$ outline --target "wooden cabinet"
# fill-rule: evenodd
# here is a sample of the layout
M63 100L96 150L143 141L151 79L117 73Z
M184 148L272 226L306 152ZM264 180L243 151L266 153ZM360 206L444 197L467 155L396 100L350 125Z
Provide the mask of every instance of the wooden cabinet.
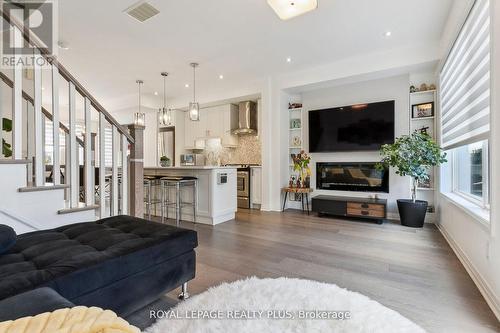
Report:
M236 147L238 144L238 136L231 133L231 129L238 127L238 106L231 104L224 105L200 109L200 121L191 121L187 112L185 114L184 137L185 149L194 149L196 140L202 139L208 137L221 137L223 147Z
M254 208L254 205L261 205L262 203L262 168L260 167L251 167L251 180L250 189L251 203L251 207Z

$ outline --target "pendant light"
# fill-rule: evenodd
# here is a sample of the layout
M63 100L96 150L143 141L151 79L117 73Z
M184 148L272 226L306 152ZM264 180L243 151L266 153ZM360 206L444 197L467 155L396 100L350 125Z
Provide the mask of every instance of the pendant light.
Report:
M171 109L167 109L166 80L168 73L166 72L162 72L161 75L162 75L164 80L163 87L163 108L159 108L159 121L161 125L170 126L172 125L172 118Z
M136 80L137 85L138 83L139 97L139 111L134 114L134 124L137 125L141 126L145 126L145 114L141 112L141 86L144 82L141 80Z
M189 111L189 117L191 121L199 121L199 103L196 102L196 76L195 74L196 68L200 64L196 63L191 63L190 65L193 69L193 101L189 104L189 108L188 113Z

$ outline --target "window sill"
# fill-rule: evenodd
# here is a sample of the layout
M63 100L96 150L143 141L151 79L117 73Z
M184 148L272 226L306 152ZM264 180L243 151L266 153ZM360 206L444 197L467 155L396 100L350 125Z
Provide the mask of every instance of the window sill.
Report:
M451 192L443 193L440 194L450 202L471 216L475 220L481 224L482 226L488 230L490 230L490 210L482 207L468 200L461 196Z

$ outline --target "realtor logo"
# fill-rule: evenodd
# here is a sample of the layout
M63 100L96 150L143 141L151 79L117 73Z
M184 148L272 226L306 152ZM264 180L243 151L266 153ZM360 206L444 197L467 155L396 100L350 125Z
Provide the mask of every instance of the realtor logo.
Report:
M25 38L22 30L29 29L36 37L36 42L42 53L49 55L53 55L54 47L54 28L55 24L54 5L53 1L11 0L1 0L1 10L3 15L2 26L2 58L8 58L17 55L21 55L26 58L33 55L35 47L31 37ZM8 22L5 17L11 18L12 22L17 22L21 27L21 31L18 29L14 29L14 25ZM4 59L2 59L2 64L6 64Z

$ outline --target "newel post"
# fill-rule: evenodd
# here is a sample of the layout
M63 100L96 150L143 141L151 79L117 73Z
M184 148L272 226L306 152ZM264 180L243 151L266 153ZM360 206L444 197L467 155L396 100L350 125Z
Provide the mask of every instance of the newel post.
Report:
M134 139L134 143L130 146L129 173L130 177L129 186L129 208L130 206L129 214L133 216L142 218L144 213L144 190L143 186L144 166L144 132L145 126L132 124L127 126L130 134Z

